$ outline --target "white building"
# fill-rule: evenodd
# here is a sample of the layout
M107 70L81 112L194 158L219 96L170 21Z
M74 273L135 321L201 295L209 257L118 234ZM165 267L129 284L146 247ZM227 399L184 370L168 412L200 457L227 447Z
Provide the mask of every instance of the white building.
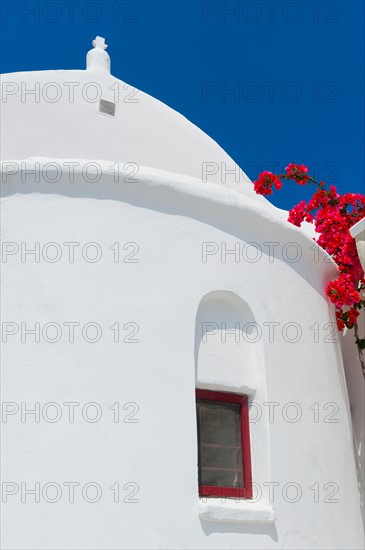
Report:
M363 465L363 382L353 341L345 338L346 364L354 427L356 456L354 451L350 409L341 349L333 309L324 295L325 284L337 273L333 262L307 232L286 222L286 214L255 193L249 180L219 146L186 119L162 103L112 76L102 38L87 56L87 70L15 73L2 76L2 325L3 549L198 549L248 548L255 549L363 549L363 528L358 487ZM196 398L199 406L199 453Z

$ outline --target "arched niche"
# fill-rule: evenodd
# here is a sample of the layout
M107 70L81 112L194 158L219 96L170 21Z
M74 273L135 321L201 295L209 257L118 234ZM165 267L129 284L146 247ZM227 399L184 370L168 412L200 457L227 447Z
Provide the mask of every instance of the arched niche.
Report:
M200 302L196 316L195 333L195 358L196 380L197 387L246 393L252 396L264 374L264 368L261 338L261 332L256 322L252 311L246 302L233 292L225 291L214 291L204 296Z

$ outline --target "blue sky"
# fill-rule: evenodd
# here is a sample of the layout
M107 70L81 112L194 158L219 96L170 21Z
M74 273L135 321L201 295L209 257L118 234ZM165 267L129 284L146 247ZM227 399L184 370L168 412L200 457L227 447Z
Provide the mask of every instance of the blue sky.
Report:
M80 1L2 2L1 72L55 69L76 69L85 67L85 56L95 35L105 36L112 62L112 74L154 96L183 114L218 142L252 179L263 169L280 170L289 162L305 163L322 179L338 186L340 192L350 191L364 193L363 165L364 135L364 53L363 42L364 4L363 0L327 1L284 1L274 0L252 1L202 2L198 0ZM300 200L309 196L309 191L288 182L271 200L278 206L287 209Z

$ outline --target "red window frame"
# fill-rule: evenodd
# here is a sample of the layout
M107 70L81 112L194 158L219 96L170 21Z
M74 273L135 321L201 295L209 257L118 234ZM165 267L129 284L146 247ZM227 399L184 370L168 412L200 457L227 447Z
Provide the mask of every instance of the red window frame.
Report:
M205 400L220 401L227 403L241 403L241 429L242 449L243 469L244 487L240 488L216 486L199 485L199 496L221 497L253 499L252 485L251 455L250 444L249 418L248 403L248 396L224 392L217 392L215 391L196 389L196 398Z

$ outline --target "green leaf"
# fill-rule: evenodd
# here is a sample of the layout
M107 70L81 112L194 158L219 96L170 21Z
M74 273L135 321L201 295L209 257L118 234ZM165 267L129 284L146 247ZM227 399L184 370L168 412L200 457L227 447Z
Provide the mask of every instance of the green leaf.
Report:
M363 339L357 339L356 341L357 346L358 344L359 349L364 350L365 348L365 338Z

